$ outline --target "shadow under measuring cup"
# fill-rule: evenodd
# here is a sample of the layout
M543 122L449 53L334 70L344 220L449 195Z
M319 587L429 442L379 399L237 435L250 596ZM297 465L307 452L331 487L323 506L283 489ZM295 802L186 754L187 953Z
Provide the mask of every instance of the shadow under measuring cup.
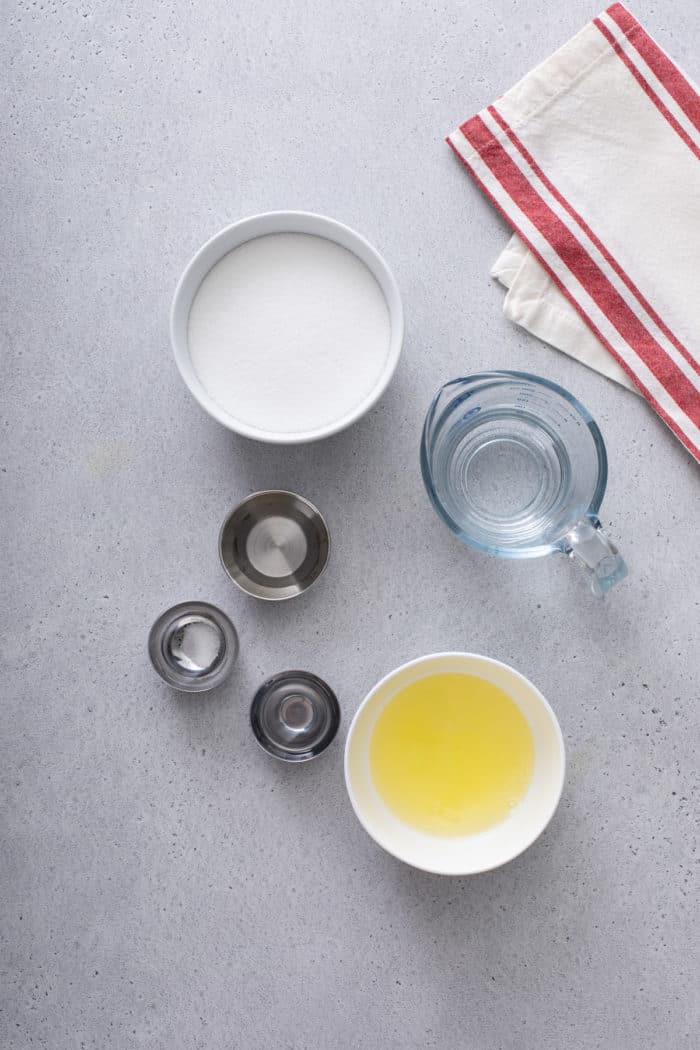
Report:
M421 444L421 467L425 486L437 514L460 540L479 550L505 558L531 558L561 551L587 568L593 593L601 597L628 574L626 565L615 546L603 531L597 516L607 484L607 456L601 432L588 411L565 389L545 379L525 373L496 370L456 379L445 384L436 394L426 417Z

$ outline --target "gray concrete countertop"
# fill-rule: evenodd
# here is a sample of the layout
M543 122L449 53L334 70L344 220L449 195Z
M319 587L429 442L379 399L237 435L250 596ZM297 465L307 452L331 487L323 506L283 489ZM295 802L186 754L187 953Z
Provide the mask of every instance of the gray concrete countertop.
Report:
M441 138L562 43L598 11L585 0L329 4L315 0L226 3L9 0L0 48L13 93L2 127L2 503L4 550L2 633L1 1044L4 1050L106 1048L441 1050L689 1050L700 1041L697 935L698 675L697 466L644 402L507 324L488 269L508 235ZM284 450L239 440L208 418L185 390L172 361L166 323L174 282L194 250L223 224L278 206L321 211L349 223L374 242L393 267L406 303L407 336L400 368L383 402L358 426L321 444ZM516 665L551 699L565 734L570 766L560 810L542 838L515 862L491 874L453 881L413 871L377 849L353 817L342 783L342 741L360 700L382 674L413 656L448 648L482 652ZM427 504L416 463L420 426L432 392L447 377L490 366L541 372L572 390L596 415L608 444L612 472L602 517L629 559L630 579L600 604L563 558L513 565L469 552L450 537ZM224 578L215 547L225 512L252 489L277 486L296 488L323 509L335 545L328 573L308 595L277 608L247 599ZM145 656L147 629L163 607L191 596L211 600L229 613L241 631L242 657L232 685L205 699L174 695L156 679ZM344 715L339 738L322 760L288 769L258 751L247 724L250 697L264 677L292 665L313 670L337 688ZM635 12L677 61L699 76L700 6L636 0Z

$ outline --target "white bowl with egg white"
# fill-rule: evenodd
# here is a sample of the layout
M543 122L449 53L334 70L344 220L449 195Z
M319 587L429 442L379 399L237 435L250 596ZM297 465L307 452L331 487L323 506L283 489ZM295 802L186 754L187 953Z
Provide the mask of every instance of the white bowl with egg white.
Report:
M412 866L434 874L460 876L485 872L513 860L535 841L550 821L560 800L565 777L565 751L563 737L556 716L545 698L527 678L506 664L482 655L458 652L446 652L427 655L407 663L388 674L366 696L352 720L345 746L345 781L348 794L357 818L371 837L390 854ZM378 718L397 693L424 677L446 673L471 675L484 679L505 692L525 717L534 743L534 768L526 793L505 819L477 833L452 837L428 834L404 822L389 809L375 785L370 763L371 742Z
M178 282L171 309L170 332L176 363L191 394L212 417L238 434L265 442L287 444L310 442L337 433L355 422L375 405L390 382L398 362L403 339L403 309L397 284L386 262L370 243L350 228L328 217L300 211L280 211L251 216L221 230L194 255Z

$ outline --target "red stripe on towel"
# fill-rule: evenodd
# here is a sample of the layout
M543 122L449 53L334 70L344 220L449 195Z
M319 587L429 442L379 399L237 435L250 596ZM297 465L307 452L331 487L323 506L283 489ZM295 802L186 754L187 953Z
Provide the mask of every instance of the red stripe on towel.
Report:
M507 195L526 215L547 240L630 347L651 371L673 401L697 426L700 419L700 397L692 385L635 316L617 291L564 224L539 196L480 117L476 116L461 126L462 133L479 154ZM631 367L602 333L572 292L563 282L512 217L505 204L495 198L452 142L447 140L484 192L519 234L565 296L582 316L590 328L633 380L653 407L694 456L700 460L700 450L679 423L675 422Z
M593 23L607 40L614 51L627 67L644 92L670 125L699 160L700 158L700 149L681 126L633 63L611 32L598 18L594 18Z
M696 373L700 376L700 364L667 326L625 271L581 216L545 174L515 132L492 104L487 110L506 134L533 171L551 194L586 234L618 276L646 311L649 316L672 344L687 361Z
M632 45L691 122L696 129L700 132L700 97L697 91L680 70L626 8L620 3L615 3L607 9L606 13L622 30Z
M562 293L584 320L591 330L638 387L653 408L675 435L700 463L700 451L683 430L669 415L625 361L621 359L613 347L597 327L584 308L574 297L520 227L493 195L476 173L474 169L465 159L449 137L445 140L455 154L467 169L484 194L519 236L546 271Z

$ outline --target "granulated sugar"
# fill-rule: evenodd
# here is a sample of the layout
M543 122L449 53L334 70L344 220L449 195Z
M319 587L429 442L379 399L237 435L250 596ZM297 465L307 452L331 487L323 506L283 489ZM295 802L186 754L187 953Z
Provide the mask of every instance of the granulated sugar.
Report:
M237 247L217 263L205 277L195 297L189 317L188 341L193 367L209 395L238 421L271 433L303 433L338 422L355 410L374 390L386 364L390 342L390 319L385 297L371 272L353 253L325 238L295 232L262 236Z

